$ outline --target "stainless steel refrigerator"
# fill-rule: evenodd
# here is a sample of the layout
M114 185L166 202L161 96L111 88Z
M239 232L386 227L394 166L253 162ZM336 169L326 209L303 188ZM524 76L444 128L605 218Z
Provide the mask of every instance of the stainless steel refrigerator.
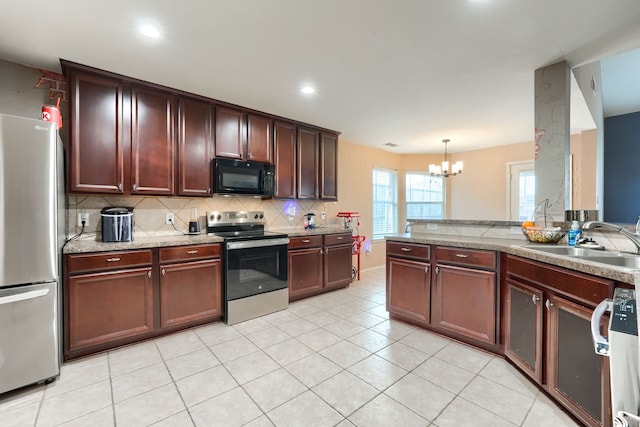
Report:
M64 212L63 161L62 147L55 124L32 119L0 114L0 394L33 383L52 380L59 374L60 360L60 305L58 296L60 292L61 250L65 236L64 230L65 216Z

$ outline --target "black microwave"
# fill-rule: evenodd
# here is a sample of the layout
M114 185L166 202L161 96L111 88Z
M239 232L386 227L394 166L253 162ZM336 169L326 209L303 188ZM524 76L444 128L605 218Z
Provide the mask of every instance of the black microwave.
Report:
M214 185L213 186L215 194L230 195L252 195L266 197L273 196L275 191L275 169L274 165L268 163L222 158L215 158L213 166Z

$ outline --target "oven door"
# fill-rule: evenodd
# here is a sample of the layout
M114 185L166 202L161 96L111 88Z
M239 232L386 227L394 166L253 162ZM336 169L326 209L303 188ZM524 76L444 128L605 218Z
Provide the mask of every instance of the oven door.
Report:
M288 288L288 238L275 238L273 239L265 239L227 242L225 254L225 298L227 302Z

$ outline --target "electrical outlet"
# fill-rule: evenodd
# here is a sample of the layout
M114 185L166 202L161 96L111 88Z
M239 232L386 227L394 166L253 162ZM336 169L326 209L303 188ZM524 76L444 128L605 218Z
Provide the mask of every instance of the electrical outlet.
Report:
M326 214L323 210L321 213L321 220L326 220Z
M166 214L165 220L165 224L168 225L175 224L174 215L174 213L168 212Z
M438 230L438 224L430 223L428 223L427 226L427 230L432 230L430 231Z
M84 225L85 227L89 226L89 214L85 212L81 212L83 213L78 213L77 221L77 225L78 227L82 227L82 223L84 220Z

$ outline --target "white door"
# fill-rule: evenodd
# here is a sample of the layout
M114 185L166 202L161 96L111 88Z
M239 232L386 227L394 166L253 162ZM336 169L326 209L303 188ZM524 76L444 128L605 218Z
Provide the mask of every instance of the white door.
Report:
M508 183L508 215L510 220L519 221L523 221L531 219L533 215L535 207L535 165L533 161L527 162L510 163L507 165Z

